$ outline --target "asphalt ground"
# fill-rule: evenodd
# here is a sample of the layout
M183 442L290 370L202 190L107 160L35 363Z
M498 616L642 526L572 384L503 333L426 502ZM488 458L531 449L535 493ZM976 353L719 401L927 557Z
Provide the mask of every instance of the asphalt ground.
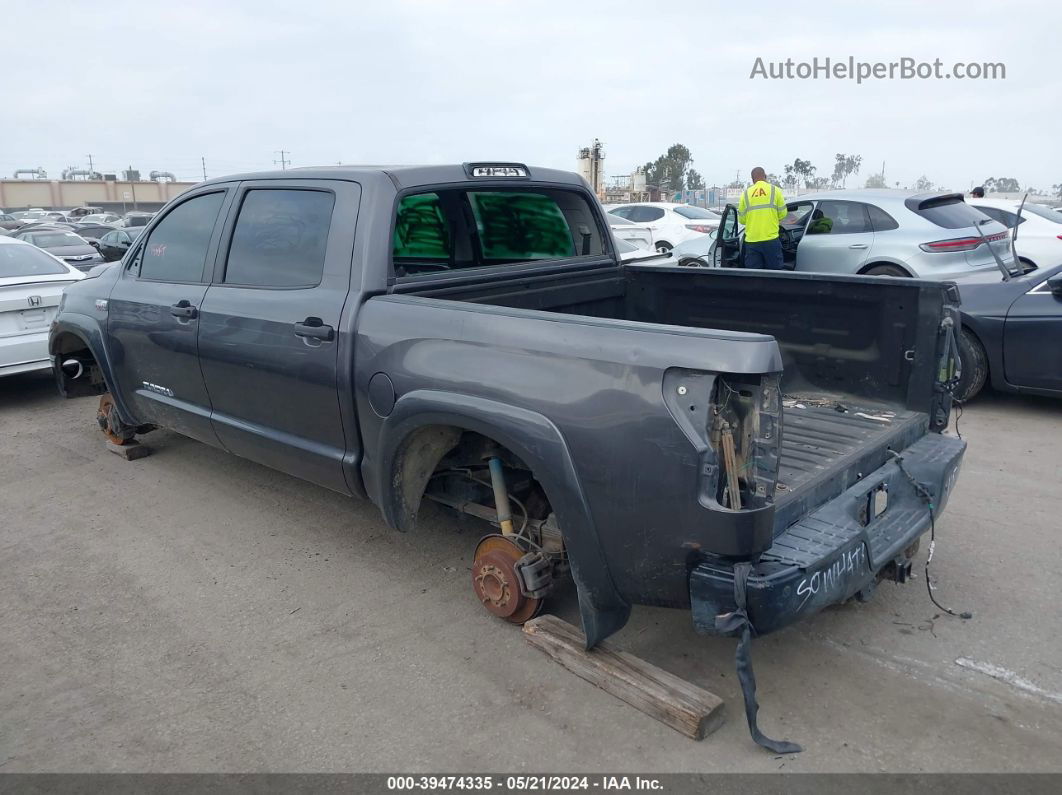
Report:
M941 521L933 567L941 601L975 614L969 622L943 615L929 602L922 577L904 585L883 583L870 603L848 603L753 643L763 730L799 742L806 751L781 759L755 746L749 739L733 664L734 640L697 636L683 611L639 608L614 643L725 698L726 724L703 742L694 742L564 670L479 606L470 587L470 555L480 530L429 506L415 534L392 532L371 504L360 503L165 431L145 437L154 454L132 463L108 453L93 420L95 399L60 400L47 374L0 379L0 772L33 771L507 771L1059 771L1062 767L1062 619L1059 608L1062 537L1062 401L987 394L966 408L960 429L970 445L958 486ZM551 611L577 622L574 592L570 586L551 600Z

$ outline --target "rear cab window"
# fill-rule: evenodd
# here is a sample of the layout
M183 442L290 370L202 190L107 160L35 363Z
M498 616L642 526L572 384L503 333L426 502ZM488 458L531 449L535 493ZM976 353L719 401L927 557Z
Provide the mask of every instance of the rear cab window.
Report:
M598 256L604 253L603 238L590 204L582 193L571 189L530 187L517 189L476 187L424 191L407 195L399 200L395 218L392 257L395 276L401 277L461 269L506 267L529 262L574 259L586 256Z

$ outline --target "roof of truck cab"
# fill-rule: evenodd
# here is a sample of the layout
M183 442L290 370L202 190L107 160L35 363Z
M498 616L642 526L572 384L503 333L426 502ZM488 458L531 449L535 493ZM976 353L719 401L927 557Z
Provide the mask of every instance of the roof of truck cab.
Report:
M230 175L208 180L203 185L236 181L284 179L288 180L309 179L358 180L385 175L400 189L419 186L461 182L475 183L480 182L510 182L515 185L529 181L522 178L472 178L467 175L464 164L443 165L352 165L316 166ZM582 187L586 186L581 177L572 172L542 167L495 161L474 161L478 164L489 165L493 163L505 165L520 165L527 169L531 181L567 184Z

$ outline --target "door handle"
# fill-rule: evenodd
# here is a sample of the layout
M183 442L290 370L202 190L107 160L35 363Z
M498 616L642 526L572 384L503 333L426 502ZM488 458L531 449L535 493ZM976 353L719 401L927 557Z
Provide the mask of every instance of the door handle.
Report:
M198 316L198 311L196 307L192 305L188 300L182 298L178 303L171 305L170 310L171 314L175 317L193 319Z
M849 245L849 249L867 249L869 245L860 243L859 243Z
M324 341L333 341L335 334L333 327L324 324L321 318L311 316L300 322L294 323L294 332L296 336L304 338L311 338Z

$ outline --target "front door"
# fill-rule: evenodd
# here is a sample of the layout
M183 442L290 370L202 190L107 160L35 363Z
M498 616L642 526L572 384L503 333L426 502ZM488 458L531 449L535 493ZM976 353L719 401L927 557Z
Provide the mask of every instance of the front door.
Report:
M741 240L736 207L728 204L724 209L717 233L712 256L712 266L717 267L742 267L743 262L742 255Z
M243 182L234 203L238 209L235 221L223 236L218 264L200 315L199 352L201 369L213 408L213 427L222 444L231 452L293 475L345 493L349 491L343 473L343 457L347 454L338 379L341 315L350 287L354 233L360 192L355 183L317 180Z
M1004 361L1007 382L1019 387L1062 391L1062 345L1057 342L1062 339L1062 273L1058 273L1028 292L1011 305L1004 327Z
M210 405L197 358L197 336L200 312L221 226L218 222L226 202L228 190L218 188L191 196L169 209L147 233L146 238L122 264L123 270L107 302L109 351L119 383L139 422L157 424L211 444L218 444L210 425Z
M813 211L797 247L796 270L803 271L856 274L867 260L874 240L873 228L865 205L859 202L832 200L819 201Z

